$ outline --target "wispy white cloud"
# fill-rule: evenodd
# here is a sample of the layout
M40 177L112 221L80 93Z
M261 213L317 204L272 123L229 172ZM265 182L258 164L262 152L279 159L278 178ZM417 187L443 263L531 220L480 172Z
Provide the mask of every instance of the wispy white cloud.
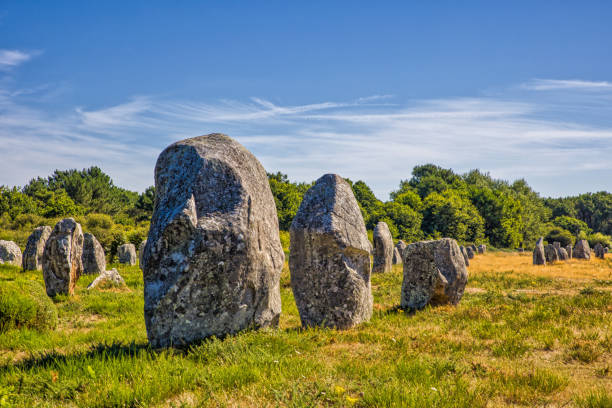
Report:
M21 64L29 60L39 52L28 52L17 50L0 49L0 69L4 70L16 67Z
M573 118L568 113L576 111L571 101L563 105L550 104L547 100L513 94L511 98L502 96L411 101L403 104L379 103L390 98L384 95L337 102L324 101L299 105L288 105L260 98L211 102L160 99L153 97L136 97L118 105L96 109L82 107L53 115L27 104L18 90L0 87L0 144L3 148L0 164L0 184L24 184L28 178L49 173L56 168L85 167L96 164L108 171L118 184L129 188L142 190L153 182L153 166L160 151L171 142L184 138L219 131L230 134L252 151L269 171L285 171L293 179L310 181L327 172L335 172L355 180L362 179L372 186L379 197L385 199L401 180L408 178L414 165L431 162L463 172L476 167L490 172L493 176L514 179L524 177L539 191L551 195L611 188L606 183L612 171L612 125ZM610 110L611 98L594 98L587 108L596 117ZM52 92L42 88L36 92Z
M612 83L605 81L591 81L574 79L574 80L537 79L536 79L521 85L524 89L540 91L565 90L612 90Z

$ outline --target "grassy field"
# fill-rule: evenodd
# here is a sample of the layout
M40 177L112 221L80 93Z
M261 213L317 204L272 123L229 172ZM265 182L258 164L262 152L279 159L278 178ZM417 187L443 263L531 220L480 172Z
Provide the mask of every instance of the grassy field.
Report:
M458 306L430 308L410 315L398 309L401 280L401 265L388 274L372 276L375 310L372 321L350 331L301 330L298 313L291 293L287 267L282 276L283 312L279 329L244 333L221 340L213 339L186 350L153 350L148 348L143 317L142 275L137 267L119 267L128 287L88 291L84 289L93 277L81 277L75 297L55 299L59 314L58 329L42 332L22 328L0 333L0 406L99 407L126 406L192 407L330 406L339 407L452 407L545 406L612 407L612 260L572 261L545 267L531 266L531 254L497 253L478 256L469 268L470 276L465 296ZM26 279L42 282L41 272L22 273L16 268L0 266L0 281Z

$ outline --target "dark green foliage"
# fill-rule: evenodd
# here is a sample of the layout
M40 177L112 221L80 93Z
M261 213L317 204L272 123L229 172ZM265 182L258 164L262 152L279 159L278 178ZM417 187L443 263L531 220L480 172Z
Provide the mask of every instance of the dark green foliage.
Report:
M588 235L587 239L591 248L593 248L596 244L600 243L603 247L612 247L612 240L610 236L602 234L603 233L596 233Z
M484 236L484 222L477 210L470 201L459 193L453 190L447 190L442 193L433 192L426 197L423 202L423 216L422 229L425 234L434 238L447 237L451 237L460 241L477 242L483 240Z
M546 205L551 209L553 218L564 216L572 217L584 222L592 230L608 235L612 235L612 193L601 191L603 192L581 194L581 195L574 197L558 198L554 199L550 198L544 200Z
M55 305L46 294L44 289L40 283L33 281L18 278L14 280L3 280L0 285L0 333L15 328L29 328L38 330L53 329L57 326L58 320L58 313ZM0 268L10 268L5 266L0 266Z
M275 200L279 222L280 229L284 230L288 230L294 217L298 210L304 194L309 189L312 184L300 183L291 183L286 175L279 172L273 174L267 173L271 189Z
M560 216L556 218L552 221L554 225L564 229L568 231L575 236L576 236L582 231L588 234L592 231L585 222L572 217L567 216L563 215L565 216Z
M554 227L549 230L545 237L546 240L551 244L556 241L556 242L560 242L561 246L565 247L570 244L575 244L575 238L572 233L562 228L558 227Z

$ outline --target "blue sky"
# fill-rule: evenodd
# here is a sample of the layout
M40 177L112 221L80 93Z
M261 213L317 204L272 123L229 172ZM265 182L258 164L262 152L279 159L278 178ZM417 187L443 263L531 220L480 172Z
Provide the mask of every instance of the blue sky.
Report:
M430 162L462 172L477 168L509 181L523 177L544 196L557 196L612 189L612 2L487 2L318 2L204 2L120 1L86 2L0 1L0 185L23 185L35 176L46 176L55 169L80 168L97 165L112 176L117 185L140 191L153 183L153 169L158 152L176 140L217 131L229 134L249 148L269 171L282 171L295 180L310 181L329 171L368 182L381 200L411 173L412 166Z

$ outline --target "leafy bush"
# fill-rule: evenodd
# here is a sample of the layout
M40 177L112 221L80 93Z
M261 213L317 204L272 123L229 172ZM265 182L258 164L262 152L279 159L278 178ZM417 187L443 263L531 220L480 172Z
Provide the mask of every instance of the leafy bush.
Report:
M0 287L0 333L13 328L30 328L38 330L52 329L56 328L58 321L58 313L55 305L46 294L45 290L39 282L22 279L12 281L3 281Z
M558 227L554 227L546 234L545 238L550 244L556 241L561 243L561 246L566 246L570 244L574 244L575 240L574 236L568 231L562 228Z
M608 248L612 247L612 237L598 232L599 233L595 233L588 236L587 239L591 248L592 248L598 243L599 243L604 247L608 247Z

